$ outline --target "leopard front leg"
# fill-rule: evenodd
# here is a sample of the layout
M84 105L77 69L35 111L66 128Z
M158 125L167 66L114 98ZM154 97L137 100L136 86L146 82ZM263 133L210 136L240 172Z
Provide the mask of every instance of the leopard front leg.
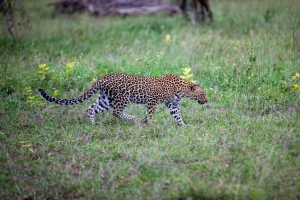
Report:
M142 118L141 122L142 124L147 122L148 119L151 119L155 111L158 104L158 101L149 100L147 104L147 114L146 116Z
M170 113L173 117L176 122L177 122L179 126L186 126L182 119L180 112L179 105L179 104L181 100L182 99L177 98L175 99L169 100L165 102L166 107L167 106Z

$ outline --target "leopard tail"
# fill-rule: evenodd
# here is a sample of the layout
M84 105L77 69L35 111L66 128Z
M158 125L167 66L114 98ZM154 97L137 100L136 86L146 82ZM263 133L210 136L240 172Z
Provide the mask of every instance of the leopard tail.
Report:
M72 105L79 104L89 99L96 93L100 90L97 89L97 87L93 87L88 90L82 95L77 98L71 99L61 99L53 97L47 93L42 89L39 89L39 94L45 99L50 102L61 105Z

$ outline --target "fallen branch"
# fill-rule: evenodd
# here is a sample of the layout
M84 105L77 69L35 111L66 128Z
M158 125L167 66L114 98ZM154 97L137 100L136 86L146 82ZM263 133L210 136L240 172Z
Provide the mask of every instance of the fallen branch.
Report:
M86 10L89 13L93 15L123 15L121 16L132 15L152 14L154 13L163 12L173 14L177 13L181 11L179 5L174 4L172 5L162 4L162 0L125 0L127 1L121 0L63 0L57 2L49 3L48 6L54 6L57 11L61 12L65 12L72 13L76 11Z
M180 12L179 6L175 5L162 5L160 6L145 6L137 8L124 8L110 9L109 12L110 14L127 15L135 15L150 14L162 12L165 12L170 14L174 14Z

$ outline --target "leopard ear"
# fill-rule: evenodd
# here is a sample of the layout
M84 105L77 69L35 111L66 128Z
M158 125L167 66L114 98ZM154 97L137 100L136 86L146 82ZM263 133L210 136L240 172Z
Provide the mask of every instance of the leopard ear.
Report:
M196 86L196 84L192 84L190 87L190 89L193 93L196 89L197 84Z

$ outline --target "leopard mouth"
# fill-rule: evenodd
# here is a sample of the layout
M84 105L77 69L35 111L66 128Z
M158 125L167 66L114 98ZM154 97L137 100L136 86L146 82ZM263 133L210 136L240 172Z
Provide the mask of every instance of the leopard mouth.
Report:
M208 101L198 101L199 104L202 105L206 104Z

